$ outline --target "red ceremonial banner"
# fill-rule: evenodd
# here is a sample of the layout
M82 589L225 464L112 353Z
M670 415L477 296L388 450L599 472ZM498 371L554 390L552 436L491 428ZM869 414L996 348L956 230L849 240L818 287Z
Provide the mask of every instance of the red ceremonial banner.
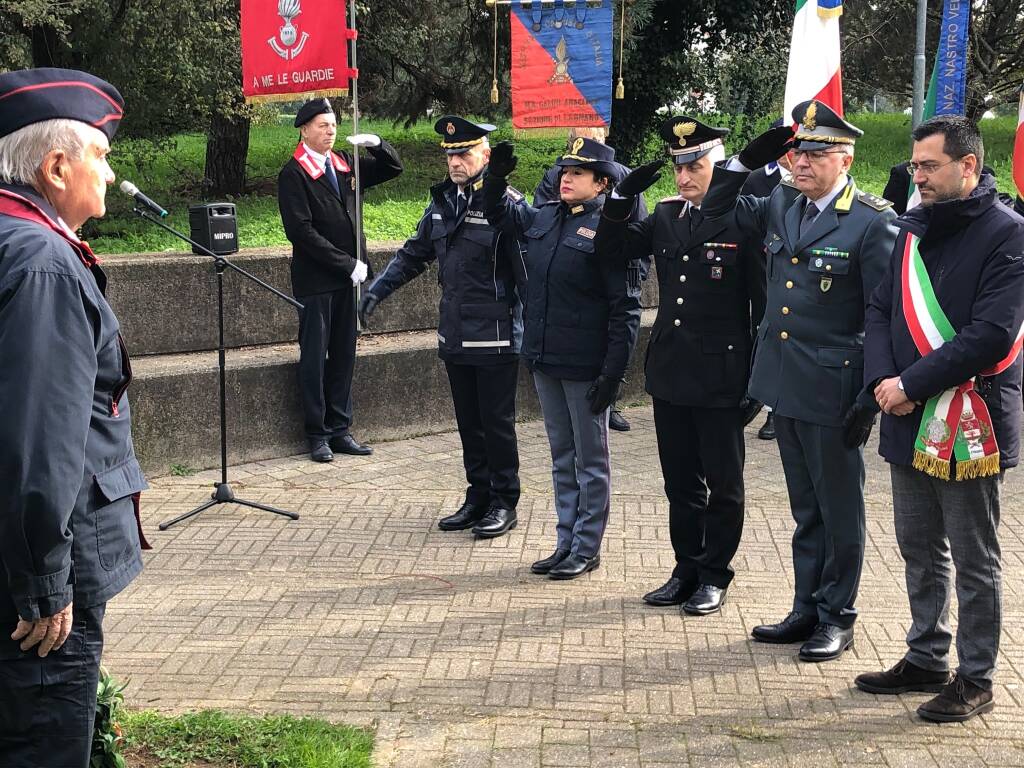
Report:
M347 29L346 0L245 0L241 0L241 33L243 94L248 102L293 100L302 97L335 96L348 94L348 79L357 75L348 65L347 41L355 38L355 33Z

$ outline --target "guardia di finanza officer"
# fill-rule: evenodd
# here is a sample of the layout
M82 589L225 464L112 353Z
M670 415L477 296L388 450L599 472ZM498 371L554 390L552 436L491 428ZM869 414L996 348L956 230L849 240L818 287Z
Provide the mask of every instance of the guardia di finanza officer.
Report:
M766 198L739 195L733 219L748 235L762 237L766 253L767 306L757 339L748 395L773 407L777 438L796 527L793 537L795 592L792 612L779 623L754 627L754 640L778 643L801 642L800 659L813 662L837 658L851 645L865 541L863 448L878 410L871 392L864 387L864 316L867 299L885 271L897 233L889 202L858 190L848 171L853 162L854 142L863 132L837 115L826 104L813 100L798 104L791 115L798 128L794 137L789 127L774 128L754 140L728 166L739 170L716 169L711 191L738 190L751 169L778 158L792 145L792 183L783 183Z
M519 464L515 427L515 404L518 375L518 356L522 334L520 296L525 287L525 267L516 238L502 235L484 219L481 178L491 153L487 137L496 127L448 115L434 124L447 158L448 178L430 189L430 201L413 237L407 240L362 299L360 310L365 325L378 303L437 261L441 291L438 326L439 355L446 365L460 435L468 487L463 505L453 514L440 519L438 527L446 531L470 529L479 537L500 537L517 524L516 509L520 493ZM517 201L522 195L511 188L506 193Z
M106 278L88 246L74 234L88 219L105 215L105 188L115 180L106 158L123 113L123 99L114 86L82 71L46 68L0 73L0 364L0 400L5 406L0 425L0 761L4 768L89 766L106 604L142 570L137 509L138 494L147 487L133 449L127 389L131 380L131 366L115 315L105 298Z
M312 461L332 461L334 451L359 455L370 454L372 449L357 442L349 432L352 416L351 386L355 360L356 330L356 304L353 289L367 278L368 262L356 260L355 178L350 154L332 150L337 134L336 118L328 99L320 98L306 102L297 113L294 123L300 130L300 142L278 177L278 202L285 233L292 245L291 277L293 292L305 308L300 311L299 340L299 381L305 431ZM399 176L403 167L393 147L375 135L365 134L348 139L354 143L367 146L369 157L360 160L360 183L366 189ZM365 254L365 238L359 234Z
M760 258L732 219L733 195L720 195L718 201L706 197L716 162L725 160L724 138L729 132L684 116L667 119L660 130L672 163L678 195L661 201L642 223L627 225L626 219L644 190L657 179L658 162L645 165L624 178L605 207L596 238L598 253L604 259L624 259L627 254L654 254L659 287L659 308L648 346L645 367L647 392L652 395L660 461L669 504L669 527L676 563L668 582L643 597L648 604L660 606L681 604L688 615L705 615L720 610L734 574L730 564L740 542L744 513L743 483L745 406L752 337L764 307L764 291Z

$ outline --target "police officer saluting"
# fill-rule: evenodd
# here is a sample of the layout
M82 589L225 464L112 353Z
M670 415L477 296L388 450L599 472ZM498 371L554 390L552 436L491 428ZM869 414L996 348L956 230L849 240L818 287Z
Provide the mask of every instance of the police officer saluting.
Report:
M520 291L525 288L525 269L516 238L502 237L483 217L481 177L491 155L487 136L496 126L475 123L456 116L444 116L434 125L447 156L449 177L430 191L431 200L413 236L405 243L360 301L362 324L367 324L378 303L437 261L441 291L438 327L439 356L444 361L452 392L468 485L464 504L453 514L441 519L438 528L447 531L470 529L479 537L499 537L517 525L516 508L520 494L519 465L515 427L515 408L521 323L518 307ZM523 195L509 188L507 195L521 201Z
M728 194L718 204L706 197L716 162L725 160L723 137L729 133L686 116L667 119L660 128L673 164L678 195L659 202L652 215L639 224L625 223L640 194L657 179L657 163L648 164L627 176L607 203L598 229L597 246L601 258L623 260L627 254L654 253L661 303L649 343L646 362L646 388L653 398L659 454L670 506L669 524L676 565L667 583L643 597L653 606L680 605L688 615L706 615L720 610L734 573L729 564L739 545L744 519L744 423L755 415L744 411L753 331L764 309L764 291L758 254L744 240L742 232L731 219L733 200Z
M739 188L749 171L781 156L792 144L793 180L776 188L769 197L738 196L734 221L748 234L762 237L767 259L767 307L757 337L749 395L774 408L777 438L796 526L793 539L795 594L792 611L781 623L754 627L753 639L773 643L803 642L799 658L811 662L838 658L852 643L855 606L865 543L863 449L878 409L871 392L864 389L864 316L867 299L885 271L897 233L889 202L858 190L848 171L853 161L854 141L864 133L817 100L800 103L791 115L799 126L794 137L790 127L774 128L752 141L726 169L717 169L710 194Z

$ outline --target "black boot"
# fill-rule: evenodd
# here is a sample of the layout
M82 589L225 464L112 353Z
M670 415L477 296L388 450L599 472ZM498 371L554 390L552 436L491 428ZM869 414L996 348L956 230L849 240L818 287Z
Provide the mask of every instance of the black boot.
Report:
M950 674L947 670L941 671L926 670L913 664L906 659L902 659L889 670L860 674L855 680L855 685L861 690L874 694L893 695L912 691L937 693L942 691L950 680Z
M765 423L759 430L757 434L758 438L764 440L774 440L776 436L773 416L773 412L769 411Z
M943 689L939 695L919 706L917 712L921 718L934 722L962 722L990 710L994 707L993 692L989 689L980 687L957 675Z

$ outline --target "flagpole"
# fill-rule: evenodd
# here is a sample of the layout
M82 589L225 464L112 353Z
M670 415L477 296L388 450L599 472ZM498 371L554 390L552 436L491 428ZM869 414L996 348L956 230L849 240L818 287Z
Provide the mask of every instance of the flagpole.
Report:
M357 45L356 26L356 0L349 0L350 19L348 28L353 32L350 66L354 73L351 79L352 108L353 120L353 135L359 135L358 80ZM363 261L362 246L362 195L360 177L360 168L359 145L355 144L353 148L353 162L355 189L355 228L356 232L355 255L357 262ZM361 296L361 287L358 283L354 286L355 298L355 305L358 309ZM357 332L363 331L356 311Z
M917 0L916 48L914 57L913 84L912 127L915 128L922 121L924 108L925 96L926 37L927 0Z

